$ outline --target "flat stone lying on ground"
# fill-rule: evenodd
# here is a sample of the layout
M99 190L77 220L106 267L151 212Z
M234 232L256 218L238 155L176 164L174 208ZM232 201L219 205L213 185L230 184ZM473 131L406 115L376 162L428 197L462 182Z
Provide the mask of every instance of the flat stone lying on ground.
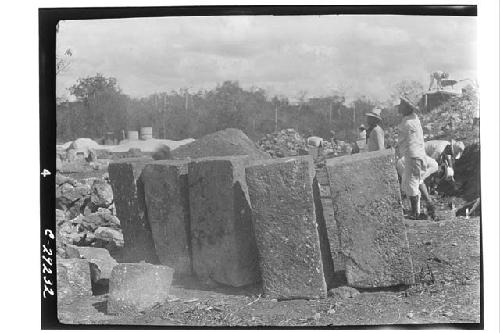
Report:
M176 274L192 274L190 235L189 199L188 180L188 160L161 160L147 165L144 169L142 175L144 182L146 204L148 212L148 216L157 255L161 264L167 265L175 269Z
M190 215L191 219L191 239L194 271L199 278L206 282L215 281L229 286L240 287L258 282L259 276L256 245L252 229L251 212L248 196L244 169L249 163L249 159L245 156L229 156L225 157L204 158L192 161L188 167Z
M144 261L152 263L158 263L158 259L155 252L154 244L150 227L148 220L144 194L144 188L141 173L146 164L153 160L150 158L129 158L116 161L110 164L108 170L112 187L117 216L120 221L124 239L124 260L127 262L137 262Z
M309 298L317 298L326 297L327 288L324 275L313 193L313 185L314 169L312 157L308 156L260 161L246 168L246 176L252 209L253 224L259 255L259 260L263 283L263 290L265 294L278 299Z
M112 268L118 264L116 260L109 254L108 250L103 248L87 247L83 247L71 245L67 245L66 252L69 258L84 259L88 260L91 263L95 264L98 268L97 275L92 276L92 283L98 283L102 280L106 280L110 279Z
M69 303L73 302L76 298L84 296L92 296L91 282L90 265L88 261L83 259L65 259L58 257L57 260L57 294L58 304Z
M400 194L395 165L394 150L384 150L334 158L327 160L327 169L336 221L340 236L340 246L345 259L347 285L360 288L386 287L403 284L410 284L414 282L412 263L403 217ZM327 226L329 236L334 233L327 224Z
M127 263L125 264L119 264L113 268L109 285L109 294L107 306L107 312L110 314L134 314L148 309L157 304L161 304L167 300L174 270L167 266L162 266L145 263Z

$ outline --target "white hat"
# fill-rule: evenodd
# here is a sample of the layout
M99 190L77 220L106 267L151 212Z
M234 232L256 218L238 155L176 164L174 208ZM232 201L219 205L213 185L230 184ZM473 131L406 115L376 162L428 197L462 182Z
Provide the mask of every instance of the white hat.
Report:
M367 113L366 112L366 116L372 117L376 118L380 120L382 119L381 116L381 112L382 110L378 108L374 108L373 110Z

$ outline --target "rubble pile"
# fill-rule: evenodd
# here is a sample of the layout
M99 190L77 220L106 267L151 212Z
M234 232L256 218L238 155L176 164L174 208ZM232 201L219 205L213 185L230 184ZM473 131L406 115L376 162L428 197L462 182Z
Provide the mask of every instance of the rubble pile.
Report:
M463 141L467 145L478 142L479 138L479 128L473 124L474 118L479 106L475 97L468 94L461 96L455 97L450 100L429 113L421 115L422 126L427 140L438 139L451 139Z
M302 155L308 154L309 149L306 140L295 130L291 128L268 134L259 140L258 145L260 149L270 154L274 158Z
M222 156L241 155L247 155L252 158L261 159L265 159L269 158L269 155L259 150L253 141L249 139L247 135L242 130L231 128L227 128L204 136L197 140L172 150L172 154L174 159L196 158Z
M113 199L113 193L107 177L101 178L90 178L79 181L56 173L56 229L61 243L71 245L101 247L113 251L123 247L123 236L121 231L120 222L116 215ZM59 254L64 258L66 256L62 248Z

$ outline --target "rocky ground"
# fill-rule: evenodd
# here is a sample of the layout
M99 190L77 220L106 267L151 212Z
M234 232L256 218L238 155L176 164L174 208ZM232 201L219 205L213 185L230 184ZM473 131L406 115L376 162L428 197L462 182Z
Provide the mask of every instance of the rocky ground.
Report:
M300 300L278 301L261 297L257 286L242 290L203 286L193 279L178 279L172 284L170 301L158 305L149 311L128 317L112 316L106 313L107 292L103 289L97 295L82 297L59 309L59 319L65 323L81 324L209 326L303 326L382 325L415 324L447 324L478 323L480 319L480 218L454 217L448 209L442 208L439 213L441 221L406 221L417 283L413 286L381 290L360 290L344 287L331 290L328 298L317 300Z
M455 211L479 194L478 179L470 173L478 168L479 146L471 144L471 148L464 155L463 166L457 165L458 180L468 179L471 186L462 183L464 200L458 197L436 197L438 218L434 221L406 221L408 236L413 262L416 284L408 287L372 290L359 290L347 287L341 287L330 290L327 298L316 300L297 300L279 301L262 296L258 286L242 289L204 285L192 278L176 278L171 287L169 300L146 311L132 316L115 316L107 313L108 290L105 284L92 290L93 295L76 297L67 300L58 308L58 316L61 322L68 324L191 326L319 326L437 324L449 325L480 322L480 217L455 216ZM58 247L58 258L84 258L102 268L100 260L106 263L113 261L122 262L123 237L114 206L113 197L107 174L107 165L110 161L97 158L91 163L78 158L62 161L63 168L56 178L56 188ZM260 144L260 148L272 156L298 154L304 141L296 133L286 131L274 136L268 136ZM90 251L87 255L73 246L106 249L113 258L104 256L98 258ZM95 274L91 265L92 280L107 279L107 268ZM245 152L257 148L242 141ZM203 152L204 140L194 147Z

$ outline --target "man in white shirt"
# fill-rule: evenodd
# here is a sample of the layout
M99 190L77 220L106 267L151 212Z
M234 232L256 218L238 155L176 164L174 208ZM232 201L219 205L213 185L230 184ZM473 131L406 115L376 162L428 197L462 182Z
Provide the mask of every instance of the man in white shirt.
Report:
M416 113L417 109L408 99L401 97L401 101L399 106L398 111L403 117L401 122L398 127L398 147L399 157L404 157L404 171L402 177L402 187L403 191L409 198L411 205L411 217L415 219L421 219L419 210L421 193L427 203L427 213L434 218L435 210L424 182L427 167L423 133L420 121Z
M370 112L366 113L367 121L368 124L367 137L366 141L368 146L368 151L374 151L381 150L385 149L384 140L384 133L383 129L379 125L382 119L381 116L381 109L375 108Z

